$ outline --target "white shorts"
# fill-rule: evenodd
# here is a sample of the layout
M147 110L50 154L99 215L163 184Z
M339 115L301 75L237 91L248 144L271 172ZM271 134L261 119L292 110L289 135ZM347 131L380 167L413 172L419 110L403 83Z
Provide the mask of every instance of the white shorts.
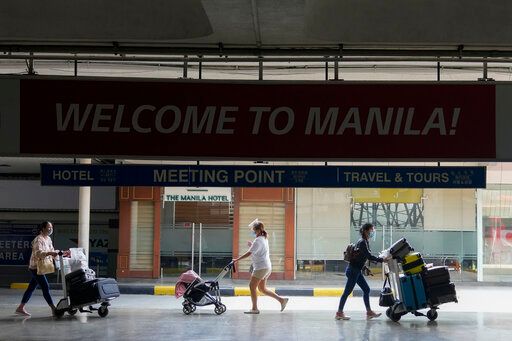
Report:
M263 268L265 269L253 270L252 275L254 277L261 280L266 279L270 276L271 272L271 269L267 268Z

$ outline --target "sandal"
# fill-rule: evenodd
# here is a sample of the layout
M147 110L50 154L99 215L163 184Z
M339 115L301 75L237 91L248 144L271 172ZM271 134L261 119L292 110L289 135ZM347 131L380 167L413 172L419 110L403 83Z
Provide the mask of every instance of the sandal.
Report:
M260 312L259 310L255 310L251 309L252 310L246 311L245 310L244 314L259 314Z
M284 298L282 303L281 304L281 312L285 309L287 304L289 300L289 298Z
M15 312L15 314L22 316L30 316L32 315L25 310L26 309L20 310L21 309L16 309Z

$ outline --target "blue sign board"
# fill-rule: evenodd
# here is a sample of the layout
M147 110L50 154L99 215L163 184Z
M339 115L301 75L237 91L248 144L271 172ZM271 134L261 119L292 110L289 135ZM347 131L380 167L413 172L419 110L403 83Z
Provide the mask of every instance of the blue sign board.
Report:
M185 165L119 165L41 164L41 185L68 186L152 186L175 187L279 187L348 188L486 188L486 167L403 167L361 166L217 166Z
M31 243L37 234L34 228L27 227L4 225L0 225L0 265L21 265L28 266L32 250Z

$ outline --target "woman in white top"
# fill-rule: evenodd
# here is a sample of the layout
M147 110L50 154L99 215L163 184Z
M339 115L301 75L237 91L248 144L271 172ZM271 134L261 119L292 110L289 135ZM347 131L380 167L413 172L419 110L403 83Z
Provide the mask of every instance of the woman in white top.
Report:
M25 304L28 302L38 285L43 292L43 295L46 301L54 313L55 308L50 291L48 280L45 275L38 275L37 266L37 261L49 256L54 258L58 255L58 251L54 249L50 236L53 232L53 226L51 222L46 221L39 225L38 228L39 233L32 242L32 252L29 265L29 269L32 274L32 278L23 296L21 303L18 307L15 312L20 315L25 316L31 316L25 309Z
M260 314L257 305L257 288L262 293L275 299L281 303L281 311L284 310L288 302L288 298L283 298L271 291L266 286L266 282L271 273L271 264L270 260L267 233L265 230L264 224L257 219L255 219L249 226L252 230L253 235L256 237L253 242L248 242L249 250L241 256L232 260L236 262L247 257L251 256L253 270L249 286L250 286L252 305L252 309L244 313L247 314Z

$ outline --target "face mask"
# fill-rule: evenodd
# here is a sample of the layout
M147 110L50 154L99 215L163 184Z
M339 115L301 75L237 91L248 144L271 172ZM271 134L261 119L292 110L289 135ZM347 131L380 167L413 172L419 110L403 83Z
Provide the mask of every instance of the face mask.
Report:
M374 242L376 238L376 231L374 230L372 230L369 235L369 239L372 239Z
M254 231L250 231L250 235L251 237L256 238L257 236L255 232Z
M48 231L48 235L52 235L53 231L53 230L51 227Z

